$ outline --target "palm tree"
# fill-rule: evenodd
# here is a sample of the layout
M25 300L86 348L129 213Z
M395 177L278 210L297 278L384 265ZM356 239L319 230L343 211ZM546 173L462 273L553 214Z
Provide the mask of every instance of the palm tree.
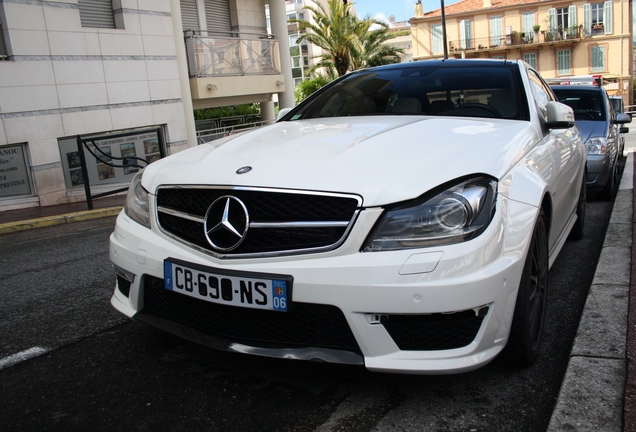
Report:
M352 70L355 70L366 67L371 67L401 62L400 54L403 54L403 49L383 44L388 40L394 37L389 31L389 27L385 24L381 23L380 28L375 30L370 29L372 23L369 21L361 21L365 24L361 26L358 36L358 44L352 49L351 56L351 62Z
M323 49L323 53L315 58L319 59L313 69L325 68L329 71L335 71L339 77L348 72L362 67L399 62L399 54L402 50L395 48L381 46L381 43L391 38L388 31L388 25L369 16L361 19L351 12L352 4L342 0L329 0L326 9L320 4L303 8L313 12L315 23L303 20L289 20L299 24L300 30L305 33L298 39L298 43L304 40ZM371 31L371 26L376 26L380 29Z

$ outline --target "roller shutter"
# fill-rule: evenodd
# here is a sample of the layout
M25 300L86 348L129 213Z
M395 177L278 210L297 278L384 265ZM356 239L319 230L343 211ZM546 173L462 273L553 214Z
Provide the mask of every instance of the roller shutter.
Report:
M78 5L80 14L80 18L82 27L103 28L116 28L115 23L112 4L112 0L79 0Z
M181 0L180 3L181 15L183 30L200 30L197 8L196 4L196 0Z
M224 33L230 35L232 28L230 13L229 0L205 0L206 22L208 31L214 33Z

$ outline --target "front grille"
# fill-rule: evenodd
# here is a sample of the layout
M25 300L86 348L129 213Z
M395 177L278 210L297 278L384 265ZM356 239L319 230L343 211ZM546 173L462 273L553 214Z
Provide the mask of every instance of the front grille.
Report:
M164 288L164 280L150 276L144 276L144 307L141 313L149 312L179 323L201 330L219 338L235 342L252 343L273 348L316 347L339 349L359 353L360 350L341 310L335 306L300 303L296 302L291 304L288 312L267 311L216 304L172 292Z
M459 348L466 346L474 340L481 326L489 308L483 307L478 314L471 310L448 314L412 315L390 315L383 324L387 331L401 350L410 351L420 351L445 350Z
M229 255L233 257L304 252L333 249L343 242L353 223L361 204L360 198L356 196L332 194L320 194L273 190L178 187L163 187L158 190L157 198L158 220L162 230L175 238L221 257ZM207 210L214 201L223 196L231 196L240 199L245 205L249 215L250 226L241 244L231 251L216 250L207 240L204 230L204 220Z

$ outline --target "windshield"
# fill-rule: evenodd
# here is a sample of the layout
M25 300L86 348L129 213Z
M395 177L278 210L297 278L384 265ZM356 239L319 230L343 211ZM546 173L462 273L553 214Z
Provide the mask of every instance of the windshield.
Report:
M573 88L568 90L558 89L553 89L559 101L569 106L574 110L575 118L577 120L605 121L606 117L605 110L602 101L602 95L600 91L594 90L582 90Z
M384 115L420 115L498 118L528 120L528 108L520 102L525 100L525 95L520 96L514 68L507 64L450 66L436 64L429 66L376 69L352 73L315 95L297 108L291 116L291 120L347 116Z

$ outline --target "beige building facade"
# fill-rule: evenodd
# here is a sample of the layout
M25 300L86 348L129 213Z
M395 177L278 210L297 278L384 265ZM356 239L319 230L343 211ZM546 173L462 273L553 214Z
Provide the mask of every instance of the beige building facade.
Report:
M147 163L198 145L193 109L260 102L264 121L273 121L275 116L273 98L277 97L281 107L293 107L293 83L289 57L279 55L289 50L285 0L0 0L0 211L83 201L90 195L101 195L126 188L134 174ZM267 32L265 4L269 5L272 33Z
M594 78L602 77L604 85L610 94L623 96L626 105L632 105L633 72L632 25L633 20L631 0L617 0L592 3L587 1L485 0L464 0L445 8L446 26L446 51L449 58L499 58L524 60L536 68L546 79L572 84L592 82ZM413 60L444 58L444 40L441 10L418 11L416 6L414 17L409 21L412 27Z

